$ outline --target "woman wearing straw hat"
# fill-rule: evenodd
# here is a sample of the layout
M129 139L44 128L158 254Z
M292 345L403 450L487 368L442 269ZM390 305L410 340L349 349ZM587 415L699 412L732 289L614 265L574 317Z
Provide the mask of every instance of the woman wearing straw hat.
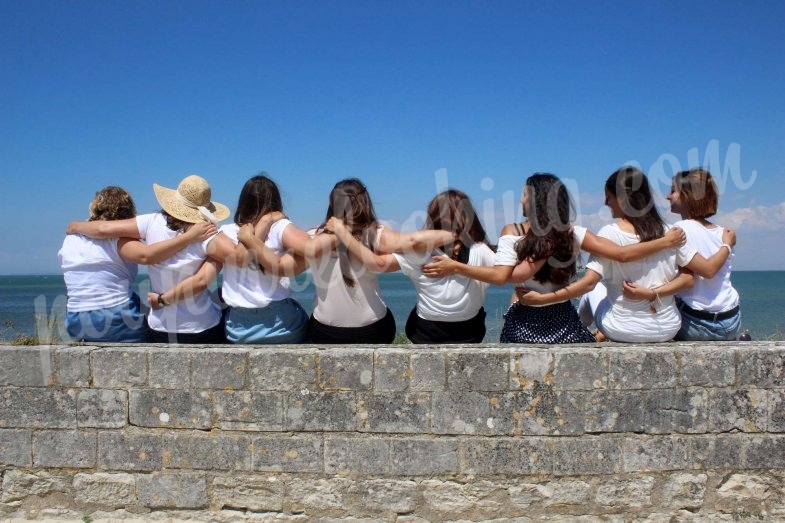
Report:
M185 234L151 245L127 238L94 239L76 234L67 235L58 256L63 272L68 294L66 325L69 335L80 341L119 342L149 342L149 333L140 305L140 299L132 289L137 273L137 263L146 264L157 263L171 256L191 243L204 240L214 235L217 229L211 224L206 222L191 229ZM97 192L89 207L91 224L134 218L137 209L129 192L117 186L108 186Z
M206 291L225 263L242 264L244 257L244 248L236 245L223 234L217 234L200 243L194 243L163 262L150 265L149 274L156 307L147 316L153 342L203 343L225 343L220 302ZM156 213L137 216L135 220L121 220L108 227L88 229L86 222L77 222L72 230L88 235L125 236L140 238L151 244L173 238L188 231L193 225L205 221L216 223L227 218L231 212L225 205L212 201L210 185L202 176L190 175L182 180L176 190L154 184L154 191L162 210ZM177 283L192 277L189 284L177 287ZM166 292L160 292L164 289L172 289Z

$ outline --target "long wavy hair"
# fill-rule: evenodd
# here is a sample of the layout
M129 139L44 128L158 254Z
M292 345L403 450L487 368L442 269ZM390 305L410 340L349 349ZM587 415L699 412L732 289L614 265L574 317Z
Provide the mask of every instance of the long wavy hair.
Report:
M377 220L370 196L365 185L358 178L349 178L337 182L331 191L325 220L320 229L324 227L331 217L335 217L341 220L354 237L371 250L376 251ZM356 282L351 276L348 254L345 246L339 244L337 248L342 276L345 284L353 288Z
M529 202L527 213L531 231L516 243L517 260L534 262L544 259L549 259L534 276L535 280L541 283L550 282L557 284L564 284L576 274L576 253L571 224L575 215L574 206L568 190L558 177L549 173L535 173L526 180L525 184L529 191Z
M662 237L665 229L665 223L661 217L655 205L650 185L647 177L640 169L630 166L625 166L611 174L605 183L605 190L608 195L616 198L621 211L626 219L632 224L641 242L650 241Z
M475 243L484 243L492 247L489 241L485 230L468 195L457 189L447 189L432 199L428 206L425 229L444 230L452 232L457 240L453 243L451 257L463 263L467 263L469 259L469 249Z
M242 189L240 194L236 211L234 217L234 222L240 226L247 224L254 224L265 214L276 211L283 212L283 206L280 192L275 182L268 177L267 173L263 172L246 181Z

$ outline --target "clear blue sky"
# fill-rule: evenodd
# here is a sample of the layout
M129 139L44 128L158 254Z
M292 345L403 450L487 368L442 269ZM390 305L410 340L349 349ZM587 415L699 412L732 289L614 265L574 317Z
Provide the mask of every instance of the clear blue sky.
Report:
M621 163L636 162L666 183L674 167L693 167L716 151L715 175L729 167L717 221L738 228L737 269L785 269L785 191L781 190L785 150L785 5L778 2L493 2L199 2L0 1L0 173L4 203L0 208L6 238L0 256L0 274L57 273L56 256L67 221L85 218L93 193L107 184L122 185L134 195L140 212L156 211L152 182L173 187L188 173L200 173L212 183L214 198L233 208L245 179L265 169L280 184L289 216L305 229L323 220L329 188L340 178L355 176L367 182L380 217L402 225L437 192L436 171L446 169L448 183L469 193L486 214L487 227L497 231L515 209L524 179L534 171L550 171L573 181L584 224L596 230L602 223L602 183Z

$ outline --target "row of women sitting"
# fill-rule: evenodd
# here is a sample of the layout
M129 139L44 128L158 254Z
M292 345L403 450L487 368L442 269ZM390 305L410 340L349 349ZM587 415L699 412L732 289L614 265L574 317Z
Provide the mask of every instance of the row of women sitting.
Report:
M717 208L717 190L708 171L697 169L676 174L669 198L672 210L684 218L674 227L667 226L656 209L647 178L638 168L622 167L605 182L606 201L618 221L601 229L598 235L574 224L571 197L558 176L538 173L526 179L521 200L525 222L504 225L495 252L468 196L454 189L440 193L429 203L424 230L405 235L378 223L367 188L357 179L340 180L331 191L325 222L307 234L284 216L280 193L275 183L263 174L250 178L241 191L234 222L217 229L212 225L230 216L229 208L211 200L210 186L196 174L185 178L175 190L153 185L161 212L137 216L130 195L119 187L107 187L95 195L89 221L70 223L60 256L68 292L67 328L74 338L87 341L280 344L285 343L390 343L396 335L395 322L381 295L377 273L400 270L413 281L418 299L406 323L406 334L413 343L479 343L485 336L484 294L489 284L516 283L517 299L505 313L501 343L576 343L596 341L586 326L595 323L600 335L616 341L655 342L673 339L704 340L736 339L740 325L739 299L729 280L734 233L707 221ZM316 288L311 318L291 296L290 279L309 268ZM151 311L145 322L139 299L131 290L139 263L149 265ZM592 253L584 276L574 282L579 249ZM223 268L220 300L207 288ZM585 293L577 311L569 300Z

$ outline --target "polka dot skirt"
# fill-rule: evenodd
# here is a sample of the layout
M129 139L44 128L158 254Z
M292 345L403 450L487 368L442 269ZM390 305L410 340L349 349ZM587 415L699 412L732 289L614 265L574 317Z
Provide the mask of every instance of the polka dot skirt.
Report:
M588 343L596 341L591 333L583 326L575 309L569 301L542 307L524 306L517 302L512 304L504 316L505 321L500 336L500 343L528 343L549 344Z

